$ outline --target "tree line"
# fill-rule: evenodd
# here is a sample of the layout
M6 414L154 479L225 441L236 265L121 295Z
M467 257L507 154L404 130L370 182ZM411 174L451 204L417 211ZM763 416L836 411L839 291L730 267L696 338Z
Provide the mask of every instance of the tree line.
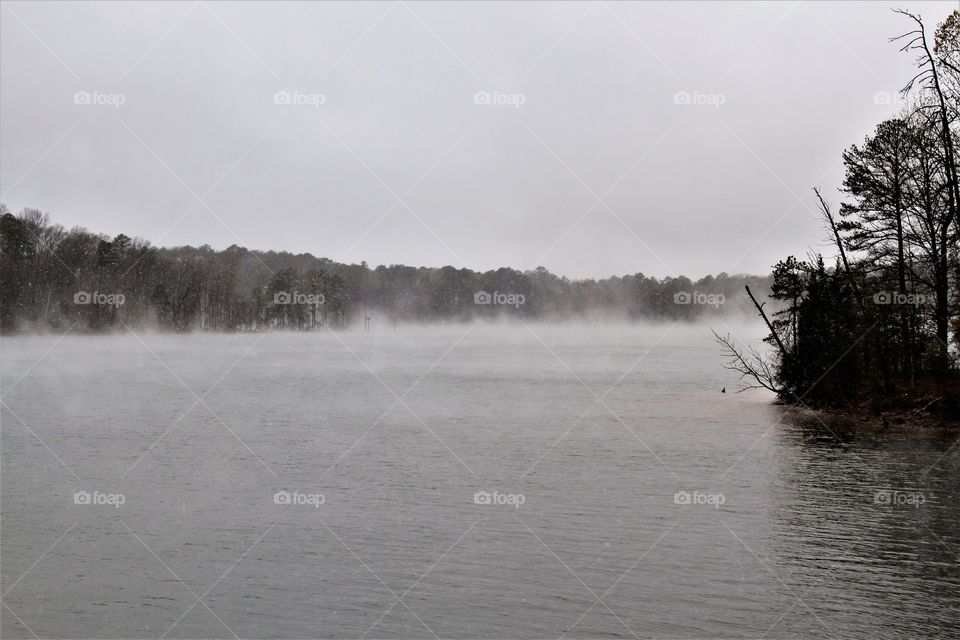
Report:
M842 154L845 171L840 208L836 212L818 190L814 190L836 258L831 261L816 253L803 258L789 257L775 265L770 297L780 306L768 314L763 303L755 304L768 328L773 357L740 348L727 337L717 336L729 357L729 366L743 375L749 387L764 387L791 401L814 405L850 406L862 402L874 407L924 402L956 412L957 348L960 344L960 215L960 184L958 180L960 124L960 12L956 11L936 28L931 43L920 17L898 10L912 27L906 34L890 39L916 58L918 72L903 88L905 103L899 114L878 124L862 143L853 145Z
M499 316L527 319L666 319L689 320L732 312L747 312L749 304L742 292L745 284L769 291L770 276L716 275L694 281L682 276L659 279L639 273L621 277L573 280L550 273L543 267L525 272L504 268L482 272L448 266L437 268L394 265L371 268L365 263L345 264L307 254L251 250L235 245L218 252L208 246L160 248L122 234L112 237L51 223L48 215L32 208L13 214L0 204L0 332L79 329L100 332L144 325L172 331L208 330L225 331L302 330L346 327L362 322L384 327L400 322L458 321Z

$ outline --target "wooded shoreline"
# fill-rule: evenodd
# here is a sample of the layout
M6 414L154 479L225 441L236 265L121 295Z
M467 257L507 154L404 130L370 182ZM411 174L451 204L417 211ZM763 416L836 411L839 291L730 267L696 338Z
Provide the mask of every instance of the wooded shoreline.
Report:
M767 311L762 297L746 292L765 325L772 355L738 345L728 336L715 335L728 359L727 367L740 374L746 387L774 391L781 400L801 407L826 409L854 416L877 415L882 423L926 423L927 418L952 423L960 419L960 357L960 140L960 11L955 11L929 35L920 16L898 10L909 30L890 39L915 59L917 73L903 88L904 107L879 125L860 143L843 152L844 178L840 208L836 210L818 188L813 188L827 236L836 252L832 258L811 252L805 260L791 255L774 266L771 298L783 306Z

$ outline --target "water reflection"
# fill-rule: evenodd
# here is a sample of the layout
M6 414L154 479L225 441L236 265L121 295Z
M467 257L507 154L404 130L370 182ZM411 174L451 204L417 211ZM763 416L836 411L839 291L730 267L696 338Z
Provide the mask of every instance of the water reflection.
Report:
M960 450L945 433L856 429L771 405L763 394L719 394L717 355L709 333L693 327L588 332L537 327L553 350L610 405L589 410L596 398L526 329L451 329L343 336L351 351L329 336L268 335L217 385L217 378L252 346L254 336L186 337L146 336L152 347L189 385L210 391L205 400L249 450L207 411L193 411L157 441L194 399L132 338L68 338L4 400L70 467L64 467L4 408L2 433L3 583L15 585L3 602L41 637L157 637L173 626L167 637L230 637L220 618L242 637L423 637L432 630L444 638L753 637L955 637L960 624L958 517ZM7 347L0 362L6 379L16 379L50 344L27 339ZM125 493L124 508L91 509L72 503L80 489ZM273 500L278 490L322 493L324 505L286 508ZM521 507L474 504L477 491L524 494ZM199 595L216 583L206 602L177 623L196 599L157 559L161 559ZM382 387L407 388L429 371L404 400L422 424ZM31 637L12 616L4 616L0 636ZM375 379L350 352L375 367Z
M826 633L859 635L866 624L891 637L949 637L960 625L960 485L960 463L952 448L957 436L937 430L911 431L901 428L865 430L839 421L824 422L809 413L783 409L783 428L777 430L778 452L770 500L773 517L771 553L774 564L795 577L803 601L798 608L810 607ZM789 633L793 619L776 630Z

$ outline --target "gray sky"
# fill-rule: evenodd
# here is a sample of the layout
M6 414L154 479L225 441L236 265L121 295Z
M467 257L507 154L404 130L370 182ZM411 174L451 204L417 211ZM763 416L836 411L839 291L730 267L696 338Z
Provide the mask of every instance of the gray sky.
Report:
M891 6L919 11L931 30L957 3L415 3L102 3L4 2L0 14L0 193L9 208L38 207L64 225L143 237L158 245L204 244L306 252L358 263L530 268L539 264L572 278L643 272L654 276L727 272L766 273L777 259L823 244L810 187L820 184L834 202L842 176L840 153L898 108L884 102L912 76L912 59L886 40L910 28Z

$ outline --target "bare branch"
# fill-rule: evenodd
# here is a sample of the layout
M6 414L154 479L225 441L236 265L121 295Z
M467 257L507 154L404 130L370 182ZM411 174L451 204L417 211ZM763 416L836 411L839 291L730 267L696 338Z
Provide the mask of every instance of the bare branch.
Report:
M746 380L737 391L738 393L746 390L763 388L782 396L786 392L776 384L774 371L774 367L758 352L749 346L746 353L738 349L729 336L721 336L714 331L712 332L717 342L722 346L724 356L728 361L722 366L726 369L740 373L740 380Z

